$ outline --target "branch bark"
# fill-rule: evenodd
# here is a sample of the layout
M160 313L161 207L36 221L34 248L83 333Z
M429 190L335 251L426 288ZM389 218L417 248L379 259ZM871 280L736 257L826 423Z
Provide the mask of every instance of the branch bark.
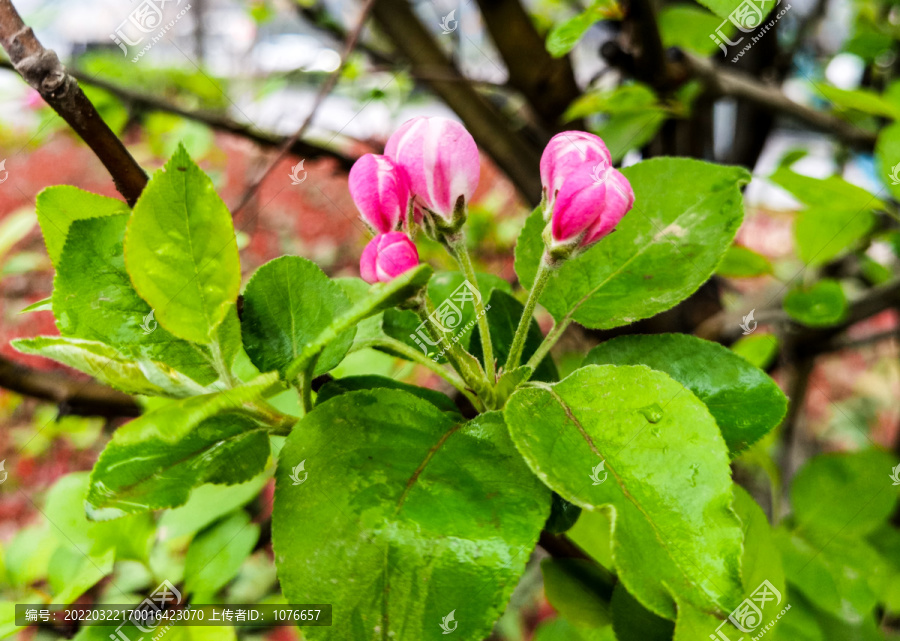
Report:
M710 60L685 52L683 53L689 76L694 76L703 81L710 91L720 96L730 96L756 104L770 111L784 114L795 118L814 129L835 135L839 139L851 146L865 150L872 150L877 136L875 132L864 130L844 120L825 112L819 111L793 101L776 87L764 84L748 76L728 71L720 68Z
M538 141L526 141L521 133L512 129L508 120L476 91L447 57L415 14L406 0L376 0L373 10L373 17L398 50L412 63L412 73L418 77L448 78L427 81L432 90L452 109L456 112L478 143L510 178L530 204L535 207L540 201L541 193L539 174L540 145Z
M93 381L80 381L61 373L36 371L0 356L0 387L25 395L60 404L67 413L82 415L113 417L134 417L140 415L140 408L131 397L123 393Z
M0 43L7 53L15 69L71 127L93 151L111 175L117 189L132 207L149 179L122 143L101 118L94 107L81 90L75 78L66 71L54 51L45 49L36 38L31 28L25 25L10 0L0 0Z

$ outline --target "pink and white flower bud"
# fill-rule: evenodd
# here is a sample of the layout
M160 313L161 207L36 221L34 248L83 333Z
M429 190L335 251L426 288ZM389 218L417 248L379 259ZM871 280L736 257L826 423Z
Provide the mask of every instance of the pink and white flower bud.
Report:
M635 196L632 187L625 176L612 167L597 170L588 162L571 174L563 183L556 197L552 212L551 229L553 245L568 245L580 237L577 247L584 250L610 233L633 205Z
M611 156L602 139L596 135L581 131L566 131L555 135L544 149L540 163L540 174L545 196L546 214L552 211L557 195L566 179L584 164L589 163L599 171L611 166Z
M388 140L384 153L405 169L409 178L412 193L423 206L449 222L453 219L454 211L460 198L466 203L471 199L478 185L480 174L480 159L475 141L462 124L442 117L416 117L404 123Z
M349 173L349 190L364 222L377 233L386 233L394 231L401 227L407 212L410 196L409 182L405 170L386 156L371 154L366 154L359 158L354 164Z
M418 253L415 245L405 233L393 231L378 235L370 241L363 251L360 262L360 274L363 280L371 284L382 282L389 282L403 273L419 265Z

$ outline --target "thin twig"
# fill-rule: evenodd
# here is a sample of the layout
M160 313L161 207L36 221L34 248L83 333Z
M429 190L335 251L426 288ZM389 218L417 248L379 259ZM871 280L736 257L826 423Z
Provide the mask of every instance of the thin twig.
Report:
M278 164L290 153L291 149L303 136L311 123L323 101L333 89L344 69L348 59L358 40L375 0L366 0L362 6L357 23L346 41L339 66L328 77L321 87L307 116L295 134L285 141L281 146L276 156L245 192L240 202L232 212L236 217L253 198L263 182L275 169Z

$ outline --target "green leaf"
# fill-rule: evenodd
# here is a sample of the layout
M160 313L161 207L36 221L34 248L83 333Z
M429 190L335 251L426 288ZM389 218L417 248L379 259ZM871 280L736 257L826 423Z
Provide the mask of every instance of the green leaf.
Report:
M319 390L316 397L316 405L321 404L330 399L346 393L360 390L383 389L395 389L402 390L427 401L444 412L458 414L459 410L453 401L447 396L437 391L408 384L384 376L372 375L364 375L340 378L330 381Z
M50 358L86 373L100 381L124 392L132 394L182 397L205 393L209 390L165 363L147 359L130 357L101 342L50 336L41 336L36 338L11 340L11 345L20 352Z
M215 192L212 182L190 158L184 148L180 146L164 168L153 175L135 206L128 224L125 240L125 260L128 272L139 294L154 310L157 321L175 336L201 344L209 343L211 331L224 319L229 304L237 300L241 279L239 257L230 212Z
M639 82L634 82L609 89L588 91L573 101L563 116L565 120L579 119L599 113L614 115L631 114L642 112L659 107L659 101L655 92L648 86Z
M611 515L603 511L593 511L583 510L580 515L578 520L567 534L569 538L593 558L597 562L610 571L614 570L614 564L612 550L612 532Z
M160 536L168 540L184 536L190 536L203 529L225 515L245 505L258 495L269 481L271 474L263 473L244 483L226 486L207 484L195 488L184 505L164 512L159 521Z
M717 275L733 278L741 278L754 277L771 274L773 270L770 262L766 257L740 245L732 245L726 252L716 271Z
M875 152L878 169L878 176L886 186L895 200L900 201L900 123L894 123L882 129L878 135L875 148Z
M242 510L234 513L197 535L191 543L185 557L185 569L184 578L186 594L193 594L197 602L208 602L223 587L236 576L242 563L252 551L259 537L260 531L259 525L250 522L250 516Z
M660 334L656 335L628 335L615 338L598 345L585 358L584 364L644 365L667 374L696 395L707 407L719 426L732 458L778 425L786 413L787 399L775 382L763 372L723 346L685 334Z
M482 640L490 631L522 573L549 510L550 494L529 472L507 436L500 413L488 413L462 425L427 402L399 390L382 390L349 392L313 409L288 437L279 457L273 525L276 564L285 598L294 603L318 601L340 604L343 612L331 628L309 628L304 632L310 639L351 640L380 637L423 640L443 638L440 623L452 612L458 628L456 638ZM292 469L305 461L306 481L297 486L292 479Z
M418 350L422 348L409 336L416 333L421 321L416 313L410 310L390 309L384 312L383 330L385 334L402 342ZM466 279L462 272L442 272L437 274L429 281L427 291L436 308L440 307L463 283ZM459 320L453 328L457 331L453 336L464 349L471 350L472 338L477 327L474 304L472 302L462 303L450 301L460 313L454 316ZM489 299L493 291L499 290L510 294L511 288L508 282L501 278L492 274L476 273L476 279L479 290L485 300ZM446 363L446 358L442 355L437 362Z
M744 546L742 560L742 580L745 598L749 598L765 580L781 594L781 600L772 600L763 605L761 625L764 625L776 617L785 604L787 591L781 558L774 534L766 516L760 507L742 487L734 485L734 508L742 523Z
M839 282L831 279L823 279L808 287L802 285L789 290L783 301L783 306L786 313L795 320L810 327L827 327L841 322L846 317L848 306L847 299Z
M80 472L66 475L57 481L48 493L44 510L52 520L54 532L60 544L71 547L83 558L87 555L100 557L113 550L117 560L129 559L146 562L152 545L155 526L150 514L140 514L126 517L113 523L99 523L89 521L85 512L85 501L89 488L89 473Z
M780 167L768 179L792 194L795 198L808 207L827 209L851 209L853 214L866 209L878 209L886 207L884 201L866 190L850 183L839 176L831 176L824 179L810 177L796 173L785 167Z
M884 98L873 90L867 89L857 89L851 90L843 89L822 83L815 83L815 91L821 94L835 106L837 111L847 111L854 110L873 115L895 119L900 119L900 106Z
M577 522L583 510L578 506L564 499L555 492L552 495L551 511L547 522L544 526L544 530L553 534L559 534L564 533L571 529Z
M513 296L501 290L493 290L488 303L486 315L488 319L495 358L498 364L502 365L506 362L518 324L524 310L524 305ZM522 362L526 362L542 343L544 337L536 320L532 317L528 330L522 356ZM538 365L531 376L532 380L550 382L559 380L559 375L551 356L547 356ZM483 361L479 336L480 329L476 326L470 349L474 356Z
M615 113L602 123L594 127L592 131L603 139L609 149L613 162L621 162L628 151L640 148L652 140L670 114L667 110L656 106L621 113Z
M708 56L718 51L719 47L710 37L722 24L723 20L710 12L695 6L684 4L676 4L663 7L659 12L658 21L661 39L665 48L676 47L704 56ZM736 28L727 20L721 32L731 38Z
M30 313L40 311L52 311L52 297L50 298L46 298L29 305L19 311L19 315L20 314Z
M254 364L263 372L278 370L283 376L289 363L299 355L303 348L334 322L335 318L344 313L351 307L350 301L338 284L334 282L313 262L297 256L285 256L269 262L259 268L246 286L243 299L242 326L243 339L247 352ZM324 349L315 366L315 375L323 374L339 364L346 354L354 339L355 327L341 334Z
M51 557L48 581L53 594L53 603L69 604L76 600L101 580L112 573L115 553L112 549L101 555L88 555L79 550L65 546L59 546Z
M555 25L548 35L546 43L547 50L554 57L561 57L570 52L586 32L598 21L619 15L620 11L615 0L595 0L588 9L574 17Z
M334 320L329 326L319 333L315 340L306 344L300 353L285 370L284 377L288 380L294 380L313 358L318 357L328 345L337 340L342 334L362 321L407 300L421 290L428 282L433 272L430 266L423 264L406 272L388 283L380 283L371 286L367 295L353 303L351 308Z
M891 470L898 462L891 454L872 449L853 453L829 454L817 456L810 461L797 473L791 488L791 501L798 530L815 530L823 535L841 533L846 536L863 535L874 530L888 519L896 506L898 495L898 487L891 485Z
M611 623L609 601L612 591L607 576L592 562L580 559L564 559L545 559L540 563L544 581L544 590L547 600L558 613L577 626L588 628L605 626Z
M185 374L202 386L209 385L218 378L207 349L177 338L156 323L152 309L134 290L125 268L123 242L128 216L116 215L101 218L73 221L58 263L53 295L53 310L61 336L103 342L129 357L165 363Z
M552 274L540 301L558 322L569 316L588 328L609 329L652 316L673 306L690 295L712 274L737 231L744 214L740 188L750 177L744 169L679 158L657 158L623 169L636 194L634 209L624 217L617 230L578 258L568 261ZM521 283L533 282L543 249L542 232L545 223L538 211L530 216L517 244L515 267Z
M645 607L665 618L675 619L675 599L709 613L728 613L740 600L741 525L731 508L732 495L728 453L714 419L700 400L666 374L641 366L588 365L555 385L536 384L514 392L503 412L514 442L533 472L561 496L588 510L602 509L613 515L613 553L620 580Z
M729 22L728 19L732 12L741 4L742 0L701 0L700 4L705 6L718 16L723 19L723 22Z
M753 365L762 369L768 368L773 362L779 351L779 342L776 335L762 332L740 337L730 348L734 352L749 362Z
M91 193L68 185L50 186L40 192L36 199L36 207L37 215L49 256L53 264L56 265L62 252L69 228L73 221L77 220L129 213L127 204L121 201Z
M262 409L250 409L261 407L260 393L265 384L240 387L216 394L195 397L167 405L147 414L119 429L100 456L91 474L91 485L87 499L88 516L95 520L105 520L132 513L181 505L186 501L193 487L204 483L237 484L251 479L263 469L269 454L268 432L270 428ZM264 377L270 383L272 377Z

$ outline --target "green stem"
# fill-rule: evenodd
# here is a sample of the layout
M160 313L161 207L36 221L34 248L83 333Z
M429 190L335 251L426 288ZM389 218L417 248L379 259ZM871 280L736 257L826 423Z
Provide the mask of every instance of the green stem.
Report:
M571 317L566 316L562 321L555 324L544 340L529 360L526 365L534 370L560 338L562 334L572 321Z
M234 388L238 383L232 375L229 367L225 364L220 345L218 340L213 340L209 345L212 358L212 363L214 368L219 376L228 388Z
M513 340L504 370L508 372L519 366L526 339L536 305L553 269L546 260L542 260L540 263Z
M483 296L474 301L482 349L485 370L489 383L492 387L496 382L496 369L490 332L483 301ZM481 293L465 241L465 237L461 231L457 236L447 239L447 244L460 266L467 280Z
M309 362L302 372L298 375L297 379L301 394L301 400L304 416L312 410L312 394L311 385L314 374L315 367L318 360L318 353Z
M468 399L478 411L484 411L484 406L480 399L470 391L465 382L456 371L442 366L417 350L398 340L387 337L373 339L355 344L353 350L368 348L382 347L428 369L434 373L440 376Z

